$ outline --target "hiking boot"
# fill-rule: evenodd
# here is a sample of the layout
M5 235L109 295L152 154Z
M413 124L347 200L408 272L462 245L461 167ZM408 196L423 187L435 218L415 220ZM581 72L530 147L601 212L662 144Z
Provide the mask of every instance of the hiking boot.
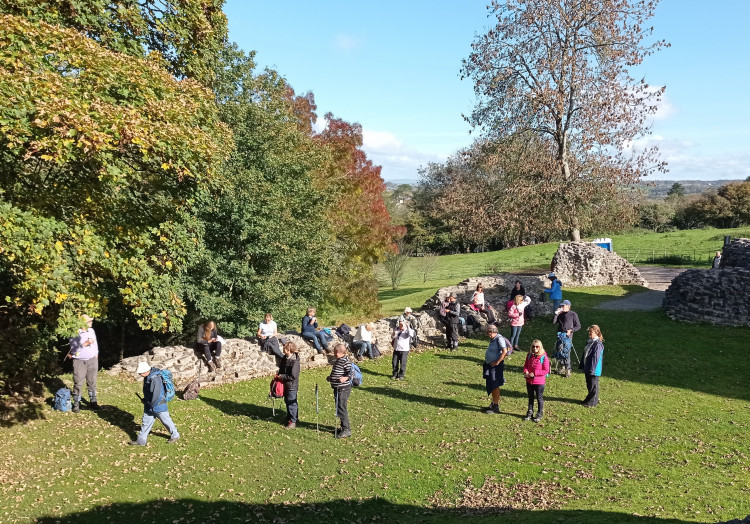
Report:
M397 375L395 374L391 376L391 380L397 380Z
M564 376L565 378L569 378L571 376L572 372L571 368L567 368L567 369L564 374Z
M285 429L295 429L296 427L296 423L289 421L284 426Z
M500 413L498 404L491 403L490 405L485 411L486 414L498 414Z
M535 423L539 423L542 419L543 418L543 414L542 412L538 412L531 420Z
M72 410L73 413L79 413L80 411L80 401L76 401L73 405Z
M400 376L396 379L400 381L404 381L405 379L405 377L404 376Z
M141 443L136 440L128 442L129 447L130 446L145 446L146 444Z
M208 361L207 363L208 371L210 372L214 372L216 368L216 367L212 361Z
M221 369L222 367L222 365L220 357L215 357L214 360L215 365L217 369Z
M99 403L95 401L94 401L90 403L90 405L91 409L95 410L99 410L100 408Z
M179 438L180 437L175 437L177 438L170 438L167 442L167 444L174 444L178 442Z
M347 438L351 436L351 432L350 429L342 429L341 431L336 434L336 438L340 439Z
M529 410L526 415L523 419L524 421L528 421L532 420L533 414L533 410Z

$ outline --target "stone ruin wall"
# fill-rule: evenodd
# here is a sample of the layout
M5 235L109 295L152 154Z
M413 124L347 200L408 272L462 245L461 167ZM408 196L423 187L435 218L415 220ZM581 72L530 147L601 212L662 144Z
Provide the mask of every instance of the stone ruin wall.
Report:
M671 319L693 322L707 322L714 325L737 326L750 326L750 239L739 239L724 247L721 269L693 269L684 272L674 279L665 293L663 309Z
M581 287L615 285L637 285L646 287L648 284L635 266L617 254L592 243L584 242L561 243L553 258L552 266L557 277L563 284L563 292L566 287Z

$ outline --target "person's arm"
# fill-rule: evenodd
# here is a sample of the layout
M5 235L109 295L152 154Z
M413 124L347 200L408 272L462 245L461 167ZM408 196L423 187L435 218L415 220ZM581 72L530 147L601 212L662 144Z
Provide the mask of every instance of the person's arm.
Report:
M503 347L498 360L491 364L494 366L496 366L504 360L507 355L508 348L504 347Z
M552 324L556 324L558 323L558 319L560 312L559 314L559 310L556 310L555 312L552 320Z
M530 304L531 300L531 298L525 295L524 294L524 298L522 304L524 307L524 308Z
M150 386L148 398L144 398L144 403L147 408L152 409L156 406L162 395L163 386L161 378L157 373L152 378L150 382Z
M581 329L581 325L577 313L573 315L573 324L572 331L575 332Z
M544 362L542 364L542 372L545 376L549 374L550 372L550 361L549 357L545 354Z
M207 343L207 341L205 338L205 331L203 327L204 326L200 326L198 330L197 337L197 342L202 343Z
M260 327L259 327L257 331L257 336L260 340L264 340L266 338L262 336L262 331Z

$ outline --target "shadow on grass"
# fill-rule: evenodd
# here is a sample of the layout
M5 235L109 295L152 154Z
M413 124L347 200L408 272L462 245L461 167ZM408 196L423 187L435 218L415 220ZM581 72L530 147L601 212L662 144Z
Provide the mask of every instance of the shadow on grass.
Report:
M435 523L473 522L478 523L511 522L515 523L550 522L599 524L604 522L629 524L644 523L667 524L681 524L688 521L629 515L610 511L550 509L544 510L510 509L507 501L501 501L487 508L477 509L463 506L438 508L405 504L396 504L380 498L373 498L362 500L334 500L318 503L272 504L255 504L225 501L214 502L188 498L174 500L162 500L138 503L115 503L97 507L90 510L61 516L42 516L35 521L41 524L77 524L109 522L120 523L160 524L164 522L198 523L209 522L327 522L331 521L348 522L380 521L387 522L405 521Z
M402 390L383 387L371 387L365 389L371 393L378 394L391 397L395 399L405 400L409 402L417 402L437 407L463 410L475 412L480 410L479 406L468 404L450 399L429 396L406 392Z
M109 405L101 404L99 410L93 411L97 416L111 425L118 427L129 437L134 440L137 436L139 427L134 424L134 414L123 410L113 405ZM142 414L137 414L136 417L138 417Z
M276 399L275 406L275 417L273 405L261 406L249 403L241 403L229 400L219 400L201 396L200 399L207 404L230 416L244 416L252 419L269 421L281 425L286 420L287 414L286 407L283 399ZM315 422L316 414L313 409L309 414L300 409L298 415L300 418L297 423L297 428L305 429L315 431L319 428L320 432L328 432L333 433L334 429L333 426ZM319 420L324 418L328 415L321 412L319 415Z
M436 353L436 356L441 359L448 360L463 360L481 365L484 363L484 359L479 357L474 357L467 355L454 352L446 352L444 353Z
M391 375L387 373L382 373L374 371L371 370L366 367L360 366L360 368L363 374L371 375L376 376L390 377Z

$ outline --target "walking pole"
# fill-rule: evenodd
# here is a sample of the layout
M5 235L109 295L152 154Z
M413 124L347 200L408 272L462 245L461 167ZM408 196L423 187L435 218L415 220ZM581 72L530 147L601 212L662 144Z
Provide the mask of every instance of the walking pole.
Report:
M580 364L580 360L578 356L572 343L571 341L571 349L576 358L578 364Z
M316 433L319 433L319 402L318 385L316 382L315 386L315 390L316 410Z

